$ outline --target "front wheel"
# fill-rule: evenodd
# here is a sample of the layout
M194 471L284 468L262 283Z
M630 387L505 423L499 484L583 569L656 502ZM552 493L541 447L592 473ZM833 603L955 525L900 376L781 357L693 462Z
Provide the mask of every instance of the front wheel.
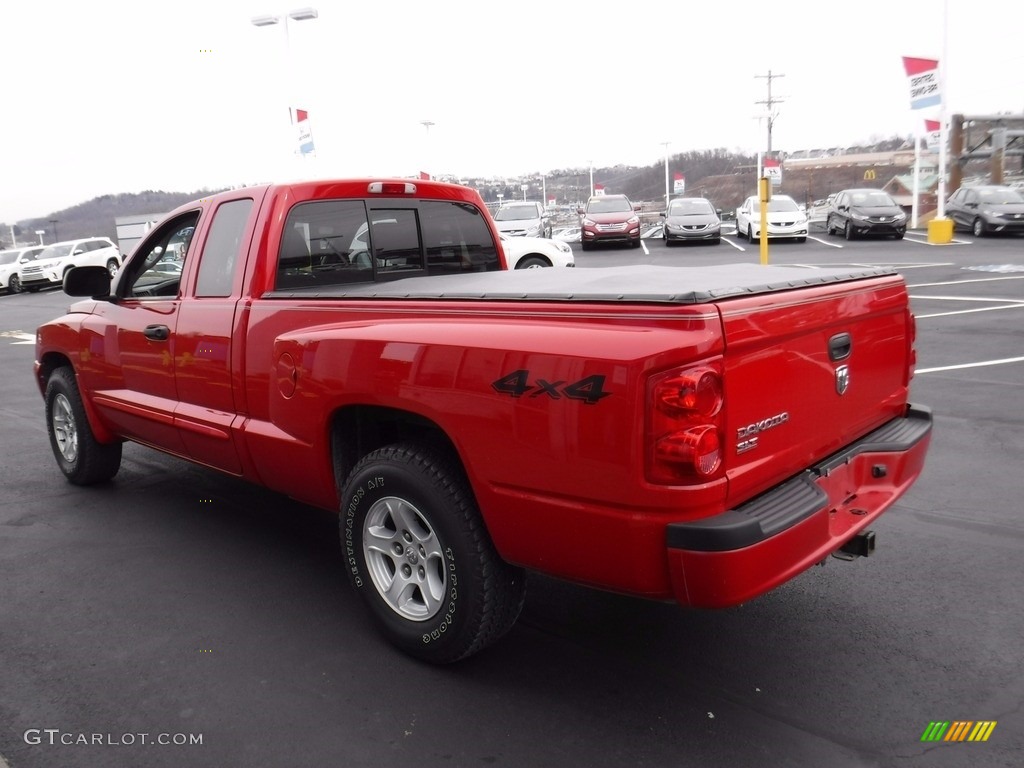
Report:
M112 258L107 261L106 268L112 280L114 278L119 267L119 262L115 259Z
M110 480L119 470L122 454L122 444L118 442L107 444L98 442L88 422L74 373L69 367L60 367L50 374L45 393L45 408L47 427L52 449L59 467L67 479L75 485L90 485Z
M973 235L980 238L985 236L986 232L984 223L981 218L976 218L973 223L972 228Z
M504 636L517 620L525 597L525 574L501 560L487 533L465 474L455 458L437 447L417 444L398 444L374 450L357 464L343 485L341 500L340 534L350 580L388 640L408 654L432 663L449 664L474 654Z
M844 233L845 238L847 241L851 241L855 239L855 231L851 223L847 222L845 226Z
M9 293L13 294L21 292L21 288L20 279L17 274L12 274L10 277L7 288L8 292Z
M550 267L551 265L544 258L537 256L528 256L519 260L514 269L528 269Z

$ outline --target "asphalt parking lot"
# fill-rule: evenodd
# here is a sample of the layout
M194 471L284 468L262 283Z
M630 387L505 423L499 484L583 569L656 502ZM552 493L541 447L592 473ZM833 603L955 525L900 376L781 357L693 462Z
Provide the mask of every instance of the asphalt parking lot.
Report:
M54 464L31 371L34 328L63 311L70 299L55 291L0 297L0 475L6 499L0 511L0 752L12 768L134 766L562 766L1018 766L1024 749L1024 515L1020 508L1024 440L1024 238L956 238L953 244L933 247L920 232L903 239L847 242L815 231L806 243L771 243L772 264L895 266L906 278L918 322L918 369L912 398L935 410L935 429L925 473L875 528L879 548L873 557L848 563L835 560L740 608L707 613L601 593L539 577L531 579L524 615L508 637L489 651L451 668L432 668L400 655L379 639L344 577L333 516L139 446L127 446L121 473L107 486L85 489L68 486ZM758 261L758 247L727 236L720 245L691 244L672 248L645 239L642 247L576 252L577 269L633 263L688 265ZM922 742L922 734L932 721L996 722L986 742Z

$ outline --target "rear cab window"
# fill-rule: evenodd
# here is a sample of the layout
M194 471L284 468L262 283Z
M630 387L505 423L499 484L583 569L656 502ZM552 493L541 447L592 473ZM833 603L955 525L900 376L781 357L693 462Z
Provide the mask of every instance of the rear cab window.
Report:
M275 290L286 290L398 279L415 276L498 270L500 265L497 247L481 211L471 204L462 202L394 199L320 200L297 204L289 212L282 235L276 271Z

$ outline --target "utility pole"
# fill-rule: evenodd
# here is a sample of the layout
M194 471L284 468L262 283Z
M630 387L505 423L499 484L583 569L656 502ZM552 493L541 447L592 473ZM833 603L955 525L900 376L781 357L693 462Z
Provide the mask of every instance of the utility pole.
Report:
M783 74L773 74L770 69L766 75L756 75L755 78L767 80L767 100L754 102L757 104L765 105L767 117L767 142L766 155L770 156L772 152L772 129L777 113L773 111L774 104L783 103L783 100L777 99L773 99L772 92L772 80L786 76Z

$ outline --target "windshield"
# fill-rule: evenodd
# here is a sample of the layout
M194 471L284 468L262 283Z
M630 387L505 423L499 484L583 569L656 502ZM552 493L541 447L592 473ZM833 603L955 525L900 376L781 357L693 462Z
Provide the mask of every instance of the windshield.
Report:
M495 221L507 221L537 219L541 218L535 206L506 206L498 210L494 217Z
M1004 188L1006 189L984 190L979 191L979 197L982 202L995 205L1016 204L1024 203L1024 197L1016 190L1012 188Z
M880 191L874 191L870 192L856 192L851 194L851 204L860 207L891 207L895 205L894 201L887 193Z
M696 199L694 200L684 200L672 202L669 209L669 215L675 216L698 215L713 214L714 210L708 201L703 199Z
M773 212L798 212L799 208L795 201L791 198L780 196L771 199L768 205L768 211Z
M63 245L57 245L49 246L36 256L36 259L41 260L53 258L62 258L69 255L71 252L71 244L65 244Z
M631 212L633 209L628 200L621 198L611 198L609 199L593 199L588 202L587 212L591 214L598 213L608 213Z

